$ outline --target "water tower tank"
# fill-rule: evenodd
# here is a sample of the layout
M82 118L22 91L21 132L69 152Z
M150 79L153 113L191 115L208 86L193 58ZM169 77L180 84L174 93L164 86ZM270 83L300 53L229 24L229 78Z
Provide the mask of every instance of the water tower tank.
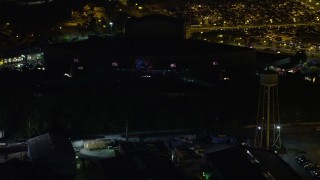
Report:
M278 73L273 71L263 71L260 75L260 84L266 86L276 86L278 83Z

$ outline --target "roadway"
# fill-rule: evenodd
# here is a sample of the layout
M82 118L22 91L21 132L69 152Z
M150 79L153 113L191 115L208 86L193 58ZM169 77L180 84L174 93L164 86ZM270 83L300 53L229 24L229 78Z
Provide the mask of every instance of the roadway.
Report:
M320 21L319 23L299 23L281 24L272 24L254 25L247 25L229 26L207 26L195 27L191 27L191 26L187 28L187 31L195 32L208 31L217 30L234 29L242 29L259 28L270 28L275 27L273 28L284 27L289 27L306 26L311 26L320 25Z

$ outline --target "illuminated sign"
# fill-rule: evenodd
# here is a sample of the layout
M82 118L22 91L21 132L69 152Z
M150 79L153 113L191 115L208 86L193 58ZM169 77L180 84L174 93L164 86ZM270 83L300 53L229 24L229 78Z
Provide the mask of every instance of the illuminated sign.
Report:
M149 57L137 57L135 60L135 66L136 70L148 70L152 69L153 65L151 59L150 61Z
M112 62L112 66L114 67L118 67L118 63L116 62Z
M170 66L170 68L176 68L176 64L175 63L171 63Z

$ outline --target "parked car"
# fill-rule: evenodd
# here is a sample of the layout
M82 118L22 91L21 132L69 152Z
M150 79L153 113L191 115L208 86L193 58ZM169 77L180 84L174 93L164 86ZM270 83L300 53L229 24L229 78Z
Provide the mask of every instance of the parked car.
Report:
M314 178L320 179L320 170L311 170L310 173L312 177L316 177Z
M299 161L301 162L297 162L303 167L308 164L312 163L312 161L308 159L304 160Z
M304 168L308 171L315 170L319 170L319 165L313 164L314 163L310 163L304 166Z
M303 166L309 164L307 163L311 163L312 162L305 157L307 156L303 156L296 158L297 163Z
M306 158L306 156L300 154L296 156L295 159L297 161L302 158Z

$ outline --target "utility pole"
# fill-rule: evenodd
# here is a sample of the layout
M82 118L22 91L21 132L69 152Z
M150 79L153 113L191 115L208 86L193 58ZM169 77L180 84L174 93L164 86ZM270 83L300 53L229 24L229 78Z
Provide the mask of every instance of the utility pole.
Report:
M128 120L126 118L126 128L125 132L126 142L128 141Z
M29 118L28 125L28 137L30 140L31 128L31 123Z

